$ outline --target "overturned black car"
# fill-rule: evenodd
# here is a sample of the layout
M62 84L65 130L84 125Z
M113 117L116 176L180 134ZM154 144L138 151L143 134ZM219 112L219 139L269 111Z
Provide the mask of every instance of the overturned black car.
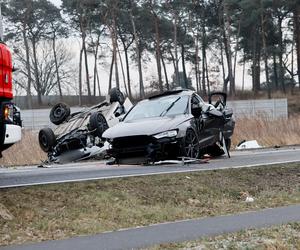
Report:
M209 104L205 103L200 96L193 91L187 90L176 90L163 93L139 102L129 111L119 124L105 131L102 136L110 142L111 147L107 152L116 159L116 163L128 162L128 159L135 159L139 162L146 163L169 159L175 159L179 157L185 157L195 159L205 154L209 154L213 156L219 156L225 153L229 154L230 145L235 123L232 110L226 107L226 93L214 93L209 96ZM212 102L216 99L215 103Z

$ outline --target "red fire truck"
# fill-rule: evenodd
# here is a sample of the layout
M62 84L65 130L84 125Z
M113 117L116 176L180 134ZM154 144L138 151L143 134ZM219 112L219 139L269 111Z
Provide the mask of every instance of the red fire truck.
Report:
M0 116L0 157L2 157L2 152L11 146L15 143L21 140L21 121L20 112L17 107L16 108L12 102L13 97L12 82L12 75L13 69L11 53L9 49L2 41L2 26L1 5L0 8L0 69L0 109L1 107Z

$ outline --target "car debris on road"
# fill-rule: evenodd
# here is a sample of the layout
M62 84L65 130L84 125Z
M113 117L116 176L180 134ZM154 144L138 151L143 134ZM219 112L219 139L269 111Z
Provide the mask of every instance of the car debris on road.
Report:
M114 88L110 90L109 99L94 106L72 114L69 107L63 103L56 104L50 111L50 121L57 126L53 131L51 128L44 128L39 131L39 143L42 150L48 154L48 162L63 163L87 159L103 153L109 147L108 143L103 140L102 135L105 130L117 124L123 115L133 106L129 99L124 97L123 93L118 88Z

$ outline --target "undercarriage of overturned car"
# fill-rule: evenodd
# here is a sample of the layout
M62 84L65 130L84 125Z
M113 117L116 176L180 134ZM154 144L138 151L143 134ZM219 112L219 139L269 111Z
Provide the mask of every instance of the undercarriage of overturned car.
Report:
M166 160L182 158L197 159L206 154L213 156L219 156L226 154L230 157L229 151L235 124L232 110L226 107L226 94L221 92L209 94L209 103L205 103L199 95L193 91L187 90L177 90L163 93L141 101L134 106L122 119L120 123L104 132L102 137L106 138L111 145L108 154L115 158L117 164L132 162L141 163L152 163L161 160Z
M106 152L107 144L102 137L103 132L109 127L113 126L119 122L120 117L126 113L126 110L130 109L132 105L129 99L124 97L123 93L116 88L111 89L111 90L107 100L89 108L83 109L79 112L71 113L70 109L65 103L58 103L50 110L50 120L56 126L54 130L51 128L44 128L39 131L39 143L42 150L48 154L48 162L63 163L87 159L98 156L101 154Z

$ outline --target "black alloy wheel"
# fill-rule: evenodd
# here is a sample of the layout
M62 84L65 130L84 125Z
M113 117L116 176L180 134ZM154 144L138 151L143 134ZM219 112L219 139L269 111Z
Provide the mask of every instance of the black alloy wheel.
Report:
M58 125L59 125L65 121L70 115L70 108L67 104L63 103L59 103L54 106L53 107L50 112L50 119L53 124Z
M183 155L186 157L195 159L200 157L200 148L198 138L196 134L192 129L188 129L184 138L183 145Z
M90 131L94 131L93 134L101 138L103 133L109 128L107 127L109 127L105 118L100 112L95 112L91 114L88 128Z

